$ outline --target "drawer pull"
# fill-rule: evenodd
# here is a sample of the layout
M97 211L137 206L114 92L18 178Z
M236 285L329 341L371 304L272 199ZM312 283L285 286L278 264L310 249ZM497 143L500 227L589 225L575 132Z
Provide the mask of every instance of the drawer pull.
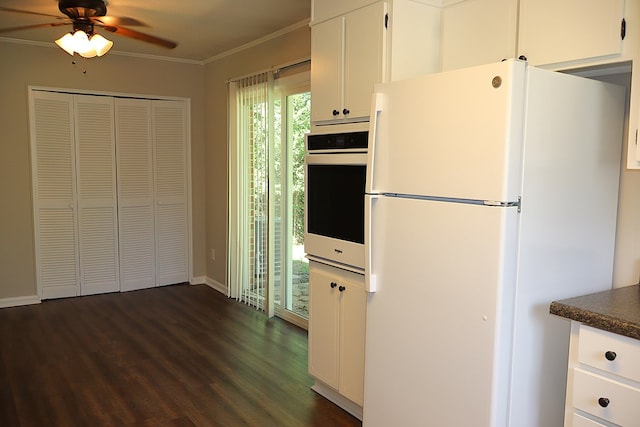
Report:
M611 351L607 351L606 353L605 351L605 358L610 361L614 361L616 359L617 355L615 352Z
M337 285L337 283L335 282L331 282L330 285L331 288L335 288Z
M598 399L598 403L601 407L605 408L609 405L610 401L608 398L606 398L602 397Z

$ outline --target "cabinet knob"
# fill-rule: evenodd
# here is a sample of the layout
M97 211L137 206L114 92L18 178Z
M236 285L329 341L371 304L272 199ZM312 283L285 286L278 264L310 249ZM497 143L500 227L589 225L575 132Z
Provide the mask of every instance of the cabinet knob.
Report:
M601 407L605 408L609 405L610 401L608 398L602 397L598 399L598 403Z
M614 351L606 351L605 354L605 358L610 361L614 361L616 359L617 355Z
M334 109L332 112L333 116L337 116L341 113L339 111Z
M340 292L344 292L342 291L346 290L346 287L341 285L342 286L338 286L340 287L338 288Z
M335 282L331 282L330 285L331 288L335 288L337 285L337 283Z
M349 110L345 108L346 109L343 109L342 113L344 114L342 115L347 115L351 112Z

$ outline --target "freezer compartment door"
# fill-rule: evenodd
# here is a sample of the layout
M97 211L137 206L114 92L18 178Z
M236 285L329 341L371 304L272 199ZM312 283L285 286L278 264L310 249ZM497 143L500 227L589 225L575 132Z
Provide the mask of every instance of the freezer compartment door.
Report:
M514 201L518 196L519 185L526 65L518 61L506 61L501 63L423 76L417 78L378 85L373 100L370 127L368 193L395 193L484 200Z
M511 322L515 276L517 209L388 197L379 197L373 201L371 213L371 273L376 277L377 289L368 295L366 333L364 422L368 427L398 425L407 426L427 425L478 426L503 425L494 421L506 418L506 408L496 406L509 400L494 398L507 390L510 359Z

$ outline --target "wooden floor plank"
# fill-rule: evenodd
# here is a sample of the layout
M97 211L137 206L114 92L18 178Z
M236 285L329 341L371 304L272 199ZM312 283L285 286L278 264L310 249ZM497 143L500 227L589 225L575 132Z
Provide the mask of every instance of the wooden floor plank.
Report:
M305 331L279 319L267 319L262 313L229 299L207 286L176 285L146 290L46 301L38 305L0 309L0 426L24 427L39 426L182 426L186 427L241 426L361 426L358 420L311 390L312 380L307 373L307 335Z

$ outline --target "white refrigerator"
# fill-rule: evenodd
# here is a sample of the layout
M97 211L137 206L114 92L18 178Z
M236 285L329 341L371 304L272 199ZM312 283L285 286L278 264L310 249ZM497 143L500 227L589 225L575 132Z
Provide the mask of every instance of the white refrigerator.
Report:
M600 82L538 69L516 60L377 85L375 90L370 123L365 225L367 304L365 365L364 426L555 427L563 425L569 330L569 323L548 314L550 301L611 288L612 277L624 108L624 89Z

